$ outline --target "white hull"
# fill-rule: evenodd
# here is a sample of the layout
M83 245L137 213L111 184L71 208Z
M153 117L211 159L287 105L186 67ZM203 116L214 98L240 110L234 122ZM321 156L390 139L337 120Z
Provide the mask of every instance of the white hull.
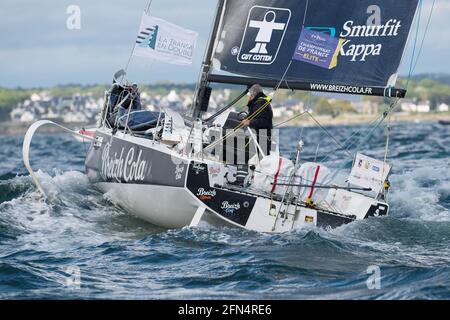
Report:
M387 206L375 200L359 194L347 192L338 196L334 195L327 201L336 209L346 204L347 208L345 215L342 210L334 211L329 208L316 209L294 204L283 203L279 200L257 195L244 189L233 190L216 182L221 181L213 167L218 165L217 161L186 157L174 151L165 145L119 133L114 137L107 131L99 130L86 160L86 171L89 178L100 190L106 193L118 205L131 214L157 226L168 228L176 228L203 223L217 226L228 225L261 232L277 233L285 232L311 225L327 228L332 228L356 220L360 220L374 214L375 210L384 210L380 215L387 214ZM347 199L345 203L340 199Z
M313 206L295 200L287 201L271 194L228 184L224 180L223 171L228 167L220 162L187 156L161 143L120 133L113 135L109 129L98 129L86 157L86 174L90 181L116 204L129 213L150 223L163 228L181 228L185 226L196 226L204 223L215 226L232 226L261 232L276 233L286 232L310 225L326 228L334 228L344 224L374 216L384 216L388 214L388 205L384 202L358 193L342 190L330 191L325 201L327 205ZM38 125L32 128L28 141L31 137ZM26 151L24 159L29 159ZM28 150L29 145L25 145L24 149Z
M114 199L114 204L122 208L128 213L147 222L160 227L171 229L184 227L190 225L198 208L199 204L189 191L184 188L170 187L166 186L110 183L98 183L94 186L104 193L108 194L108 198ZM202 225L217 226L231 226L233 225L217 217L212 211L206 211L201 220Z
M114 203L133 215L146 221L152 224L166 228L180 228L189 224L193 218L197 207L196 201L192 197L189 192L182 188L152 185L127 184L111 183L97 183L95 186L103 192L108 194L108 198L114 199Z

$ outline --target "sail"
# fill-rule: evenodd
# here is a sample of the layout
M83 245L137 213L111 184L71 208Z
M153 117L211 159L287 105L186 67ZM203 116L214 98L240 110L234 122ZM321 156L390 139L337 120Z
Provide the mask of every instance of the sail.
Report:
M235 75L241 75L245 77L277 81L281 79L295 83L307 83L310 90L363 94L372 94L371 88L383 88L394 86L398 69L400 64L417 8L418 0L247 0L226 0L223 11L221 25L217 33L216 48L213 59L213 68ZM221 79L220 75L210 74L211 81Z

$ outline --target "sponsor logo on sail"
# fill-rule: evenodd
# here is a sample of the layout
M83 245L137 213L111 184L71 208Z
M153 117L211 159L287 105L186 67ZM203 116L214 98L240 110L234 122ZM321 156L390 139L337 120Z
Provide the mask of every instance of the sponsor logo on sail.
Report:
M335 68L337 65L337 57L344 40L333 37L319 31L311 30L306 28L302 30L293 57L293 59L318 66L322 68L331 69Z
M325 84L315 83L311 83L310 86L310 90L313 91L320 91L350 94L370 95L373 93L373 89L370 87L351 86L343 85L335 85Z
M378 38L399 37L401 29L403 25L402 21L394 18L389 19L383 23L381 17L381 9L377 6L371 6L366 10L370 14L365 24L359 24L353 20L348 20L343 23L342 27L342 31L338 34L335 27L327 27L307 26L306 29L322 32L328 34L332 37L338 36L340 38L345 40L340 50L340 56L345 57L352 62L363 62L372 57L381 56L383 48L383 43L376 43Z
M324 42L328 40L324 37L318 34L313 34L312 33L311 38L315 40Z
M377 25L357 25L353 20L346 21L343 26L343 30L340 34L340 37L346 39L340 52L341 56L349 57L351 61L366 61L367 58L371 56L377 56L381 55L382 47L383 47L381 43L377 44L355 44L353 39L364 38L368 40L372 38L387 37L397 37L399 34L399 30L402 26L401 21L394 19L390 19L385 24Z
M272 64L276 59L291 18L291 10L283 8L266 7L258 6L253 6L249 12L246 26L237 58L239 63L258 64Z
M227 201L223 201L220 208L227 214L234 214L241 208L240 203L230 203Z
M199 188L197 191L197 197L201 200L212 200L216 195L216 190L206 190L203 188Z
M122 147L120 153L115 152L112 156L110 153L111 149L111 144L108 142L102 152L102 165L100 175L104 180L112 179L118 182L128 182L143 181L145 178L150 164L145 160L141 160L142 156L142 150L137 151L135 147L131 147L126 151L126 147Z
M306 27L306 29L314 31L318 31L323 33L326 34L327 34L331 37L335 37L336 33L336 28L332 27Z

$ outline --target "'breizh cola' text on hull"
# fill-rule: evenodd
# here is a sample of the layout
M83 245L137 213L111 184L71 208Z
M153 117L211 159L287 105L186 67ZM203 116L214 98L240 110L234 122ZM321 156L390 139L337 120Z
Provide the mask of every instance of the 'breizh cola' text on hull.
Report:
M367 56L380 56L383 46L381 43L375 44L352 44L353 38L365 38L369 39L375 37L395 37L399 35L399 30L402 26L401 21L394 19L390 19L385 24L375 25L355 25L354 21L350 20L344 23L343 30L340 35L340 37L346 39L341 49L340 54L342 56L351 57L350 61L366 61Z
M140 150L135 158L136 152L135 147L129 148L125 156L125 147L122 148L120 154L116 152L110 156L111 144L107 143L102 153L102 162L101 175L104 180L113 179L119 182L123 181L125 182L144 181L148 166L148 162L144 160L141 160L142 154L142 150Z

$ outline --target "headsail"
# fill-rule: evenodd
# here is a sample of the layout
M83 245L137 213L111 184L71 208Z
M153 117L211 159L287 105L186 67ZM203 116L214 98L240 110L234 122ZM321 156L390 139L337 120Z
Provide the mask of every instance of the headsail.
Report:
M386 93L386 88L394 87L397 73L417 8L419 0L263 0L226 0L223 13L222 23L217 35L213 66L217 70L225 71L235 76L241 75L251 79L210 74L208 79L213 82L234 82L239 83L252 82L254 78L266 85L278 82L282 79L288 81L281 86L306 90L359 94L401 96L404 91L398 90ZM322 34L327 41L328 49L331 53L335 48L333 64L310 63L304 59L293 59L301 39L311 38ZM313 46L309 49L310 59L318 59L323 52L316 51Z

